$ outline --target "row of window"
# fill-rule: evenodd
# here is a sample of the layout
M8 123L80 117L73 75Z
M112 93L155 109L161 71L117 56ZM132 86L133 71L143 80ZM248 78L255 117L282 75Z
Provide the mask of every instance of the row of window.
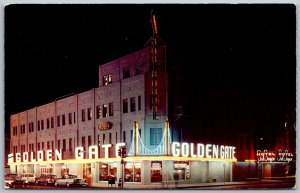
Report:
M157 145L161 142L162 136L162 128L150 128L150 145ZM44 150L46 144L46 149L53 149L54 147L54 141L49 141L45 142L37 143L37 150ZM98 135L98 142L102 144L110 143L111 145L112 141L112 133L108 133L108 141L106 138L106 134ZM92 136L88 136L87 139L87 145L86 142L86 138L84 135L81 140L82 147L88 147L92 145ZM67 150L66 149L66 145L67 139L57 140L57 148L60 149L62 148L63 151ZM73 151L73 148L75 145L73 138L69 138L68 143L69 141L69 151ZM32 143L33 144L29 144L28 150L33 152L34 148L34 144ZM123 142L126 142L126 131L123 131ZM130 139L132 142L133 138L133 130L131 130L130 133ZM21 152L25 152L25 145L21 145ZM13 146L13 151L17 153L17 146ZM115 143L117 143L118 135L116 131ZM139 134L141 137L141 129L139 129Z
M103 80L103 84L104 86L109 84L112 83L112 74L106 74L108 75L104 75L102 78ZM128 68L124 68L123 71L123 79L131 78L129 77L131 76L130 69ZM142 73L143 69L143 67L141 66L136 66L135 70L135 74L137 75Z
M130 100L130 112L135 112L136 110L136 97L131 97ZM128 105L128 99L123 99L123 113L127 113L129 112ZM141 110L141 96L138 96L138 99L137 104L138 110Z
M96 119L103 118L114 115L113 103L109 103L108 105L106 104L96 106ZM42 130L46 127L47 129L52 128L54 128L54 117L52 117L46 119L46 125L44 125L44 120L38 120L37 123L37 129L38 131ZM81 116L82 122L84 122L87 120L92 120L93 113L92 112L92 108L87 108L89 109L82 109ZM66 115L64 114L62 115L58 115L57 118L56 123L57 121L57 127L63 126L66 125ZM136 97L131 97L130 100L130 112L135 112L136 110ZM68 113L68 124L70 125L74 123L75 125L76 121L76 115L74 111L72 116L72 113ZM123 113L127 113L129 112L128 103L128 99L123 99ZM137 106L137 110L141 110L141 96L138 96ZM28 126L29 126L29 133L34 131L34 123L30 122ZM21 134L25 134L25 124L21 126ZM13 127L13 135L16 136L17 134L17 127Z

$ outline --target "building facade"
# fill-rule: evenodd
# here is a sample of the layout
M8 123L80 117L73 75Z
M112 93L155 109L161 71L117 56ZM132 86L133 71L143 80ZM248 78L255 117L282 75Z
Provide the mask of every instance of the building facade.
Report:
M209 144L180 143L172 139L174 132L169 126L168 117L168 74L166 70L166 47L162 43L155 46L149 45L141 50L118 59L99 66L99 87L77 94L56 100L50 103L15 114L10 116L10 153L8 157L11 172L20 173L34 173L37 177L42 174L51 173L60 176L67 173L76 174L86 179L91 186L99 186L106 185L108 180L112 177L124 182L124 186L139 184L161 183L170 181L179 180L183 183L197 182L232 181L232 162L235 162L235 147ZM117 151L122 147L127 149L126 158L121 159Z

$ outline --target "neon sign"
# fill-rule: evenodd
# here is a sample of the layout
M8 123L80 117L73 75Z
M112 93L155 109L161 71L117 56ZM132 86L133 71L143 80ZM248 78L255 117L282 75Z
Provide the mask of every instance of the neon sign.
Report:
M48 150L44 151L40 150L35 153L36 152L30 152L16 153L14 154L12 153L8 155L8 163L12 163L14 162L19 163L23 161L24 162L34 162L47 161L58 160L62 160L63 154L62 156L63 151L60 149L55 149L54 152L52 150ZM86 153L87 160L88 159L95 159L99 158L99 147L97 146L89 146L87 151L85 152L83 147L76 147L75 150L75 158L76 160L80 160L84 159ZM109 158L109 148L112 147L112 144L104 144L101 146L104 150L104 155L105 158ZM115 146L115 157L119 157L118 154L118 149L121 147L127 145L124 143L117 143Z
M109 130L112 128L112 123L110 122L102 122L104 123L99 123L98 128L100 131L104 131Z
M273 151L264 150L263 153L261 150L257 150L257 161L260 162L288 162L292 161L294 156L293 153L288 152L288 150L283 150L279 149L275 154Z
M233 159L237 159L235 157L235 149L237 149L233 146L229 146L209 144L203 145L205 144L199 143L196 144L192 143L185 143L173 142L171 146L171 150L172 156L178 157L180 156L184 157L188 157L209 158Z

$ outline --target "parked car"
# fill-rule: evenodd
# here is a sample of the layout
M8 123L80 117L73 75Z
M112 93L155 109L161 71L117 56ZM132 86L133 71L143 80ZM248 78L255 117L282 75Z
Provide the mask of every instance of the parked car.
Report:
M54 185L55 181L55 179L58 177L54 174L42 174L41 176L35 179L35 185L41 184L48 185Z
M30 173L24 173L20 175L22 180L26 181L24 182L28 184L29 183L35 183L35 178L36 178L34 174Z
M10 187L13 188L26 188L28 184L26 181L20 178L19 178L15 180L11 183Z
M76 186L74 185L81 186L86 186L87 184L86 180L81 178L76 175L68 174L66 174L61 177L63 178L56 178L54 184L55 186L64 185L68 187L72 186L70 185Z
M15 173L8 173L6 174L5 175L5 188L10 188L10 187L12 183L13 182L20 177L19 176L19 175Z

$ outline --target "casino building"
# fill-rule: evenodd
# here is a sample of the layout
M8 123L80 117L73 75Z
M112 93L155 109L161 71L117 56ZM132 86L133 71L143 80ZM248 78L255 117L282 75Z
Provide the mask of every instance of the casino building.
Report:
M158 39L155 21L153 24L153 35L143 49L123 57L99 66L99 86L85 92L75 94L10 116L10 153L8 157L11 172L22 173L33 173L37 176L48 173L53 173L59 177L66 173L75 174L86 179L91 186L100 186L107 185L108 178L115 177L117 181L124 179L124 187L139 184L171 182L178 180L182 183L224 181L232 181L232 162L236 162L235 153L235 147L218 144L205 144L181 143L175 139L175 131L170 128L168 118L168 74L166 68L166 46ZM126 147L126 156L123 160L118 154L118 149Z

